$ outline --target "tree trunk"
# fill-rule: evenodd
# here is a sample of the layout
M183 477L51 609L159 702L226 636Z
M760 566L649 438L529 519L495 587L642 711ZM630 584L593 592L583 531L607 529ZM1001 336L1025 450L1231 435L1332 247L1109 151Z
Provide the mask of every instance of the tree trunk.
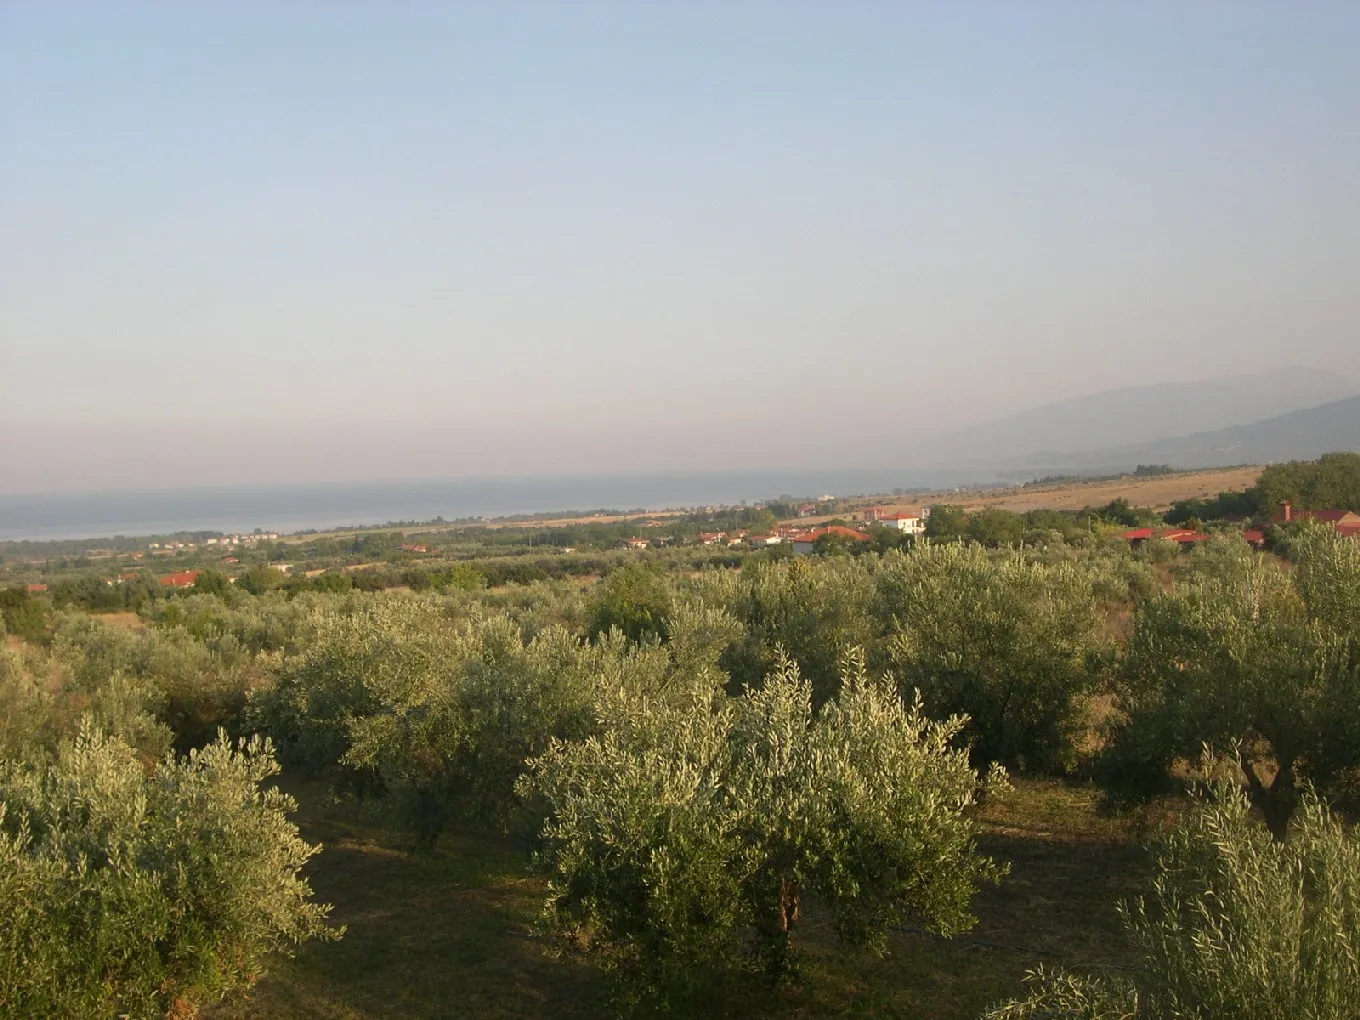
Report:
M781 881L780 898L780 918L782 931L787 935L790 931L794 923L800 919L801 915L800 901L801 897L801 891L793 879L786 877Z
M1243 752L1240 756L1240 765L1246 777L1252 799L1262 812L1266 825L1277 841L1284 842L1287 836L1288 828L1298 800L1293 760L1281 761L1274 779L1268 788L1264 784L1252 764Z

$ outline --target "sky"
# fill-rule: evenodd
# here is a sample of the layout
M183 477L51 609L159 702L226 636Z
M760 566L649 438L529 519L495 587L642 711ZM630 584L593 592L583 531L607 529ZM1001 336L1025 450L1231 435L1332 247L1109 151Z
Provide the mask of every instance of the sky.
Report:
M1033 406L1102 389L1302 364L1360 377L1360 3L1277 2L651 3L75 3L0 1L0 493L222 484L896 465L926 437Z

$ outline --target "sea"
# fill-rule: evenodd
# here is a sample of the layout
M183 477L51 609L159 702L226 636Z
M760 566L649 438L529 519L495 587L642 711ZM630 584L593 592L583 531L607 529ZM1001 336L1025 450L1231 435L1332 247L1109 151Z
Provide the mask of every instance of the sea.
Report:
M329 484L309 484L37 494L0 494L0 541L36 541L160 535L200 531L230 533L261 530L285 533L346 527L380 526L397 522L490 518L565 512L653 510L750 503L786 496L807 498L959 488L999 481L984 470L827 469L821 470L684 473L626 476L505 478Z

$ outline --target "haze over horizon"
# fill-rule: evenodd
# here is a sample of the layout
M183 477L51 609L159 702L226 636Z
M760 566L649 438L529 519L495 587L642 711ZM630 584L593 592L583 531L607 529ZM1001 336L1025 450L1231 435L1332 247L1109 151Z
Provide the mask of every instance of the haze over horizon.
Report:
M1360 61L1360 5L1011 4L457 5L107 5L10 2L0 7L0 428L0 493L393 479L906 465L919 440L1068 398L1122 387L1306 366L1360 380Z

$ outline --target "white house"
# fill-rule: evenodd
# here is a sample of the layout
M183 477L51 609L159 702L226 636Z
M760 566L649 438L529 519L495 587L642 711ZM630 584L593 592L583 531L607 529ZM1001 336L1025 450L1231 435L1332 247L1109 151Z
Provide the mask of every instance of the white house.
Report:
M924 535L926 528L926 517L918 514L898 513L879 515L876 520L885 526L899 530L915 536Z

